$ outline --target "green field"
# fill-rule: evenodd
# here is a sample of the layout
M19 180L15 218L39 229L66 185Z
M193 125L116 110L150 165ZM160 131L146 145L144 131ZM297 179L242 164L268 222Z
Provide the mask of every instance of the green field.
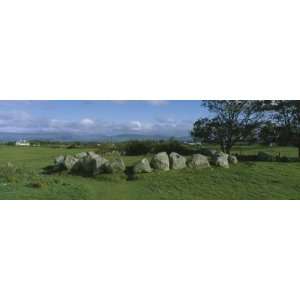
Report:
M228 169L215 168L200 170L185 169L139 175L136 180L127 180L126 175L112 175L108 174L100 175L95 178L89 178L62 173L49 175L43 174L43 168L52 164L55 157L61 154L72 154L84 151L89 151L95 149L63 149L46 147L24 148L0 145L0 165L10 162L18 168L17 174L5 178L0 172L0 199L300 199L300 163L264 162L242 162ZM284 156L297 157L297 148L283 147L265 148L261 146L252 146L250 147L237 147L231 151L243 154L255 154L261 150ZM141 156L123 156L126 165L130 166L141 158Z

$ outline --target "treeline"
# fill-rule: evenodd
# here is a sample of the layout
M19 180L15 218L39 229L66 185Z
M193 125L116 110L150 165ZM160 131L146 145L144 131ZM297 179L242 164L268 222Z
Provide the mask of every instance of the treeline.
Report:
M34 140L36 141L28 141L32 144L54 148L80 149L81 148L94 148L99 154L103 154L110 153L114 151L117 151L125 155L141 155L152 154L160 152L166 152L169 154L172 152L177 152L183 155L187 155L195 153L201 147L198 145L192 145L186 144L174 138L171 138L167 140L133 140L115 143L104 142L100 143L92 142L82 142L78 141L70 142L44 141ZM15 146L15 142L7 142L6 145Z
M185 144L177 140L173 139L156 141L152 140L143 140L145 141L134 140L126 142L116 144L116 149L122 153L129 155L141 155L157 153L162 152L166 152L169 154L172 152L177 152L183 155L187 155L191 154L195 152L199 146L195 145L191 146L192 145Z
M299 156L300 158L300 101L286 100L270 101L266 100L262 101L229 100L225 101L203 101L203 105L208 110L210 117L201 118L195 122L191 134L193 138L205 143L218 143L223 151L229 153L234 145L238 143L246 143L250 144L257 143L263 143L267 144L274 143L285 146L290 145L298 147Z

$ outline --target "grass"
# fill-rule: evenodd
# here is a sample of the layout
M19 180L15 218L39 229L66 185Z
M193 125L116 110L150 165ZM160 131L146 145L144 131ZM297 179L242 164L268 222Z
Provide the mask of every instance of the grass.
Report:
M41 147L33 148L22 148L10 146L0 146L0 189L0 199L300 199L300 163L260 162L247 162L241 163L228 169L215 168L200 170L187 169L138 175L137 179L128 181L124 174L106 174L100 175L95 178L90 178L65 174L46 175L42 173L43 168L52 163L54 158L61 154L72 154L84 151L90 151L94 149L65 149ZM277 155L280 151L281 156L297 157L297 149L292 147L280 147L268 148L261 146L235 147L234 152L245 154L255 154L260 151L270 152ZM126 165L130 166L141 158L141 156L123 157ZM12 162L14 170L7 167L7 162Z

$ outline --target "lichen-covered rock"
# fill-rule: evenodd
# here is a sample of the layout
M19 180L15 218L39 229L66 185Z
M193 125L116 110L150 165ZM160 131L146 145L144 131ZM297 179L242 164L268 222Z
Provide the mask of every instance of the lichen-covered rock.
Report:
M54 159L54 163L56 166L61 165L65 164L64 163L65 157L62 155L59 156Z
M217 152L215 156L213 158L213 164L216 166L225 168L229 168L229 164L228 159L229 155L222 152Z
M150 164L153 169L160 170L168 171L170 168L169 156L168 155L166 152L161 152L157 154L153 156L153 157Z
M119 151L115 150L114 149L111 153L111 155L113 155L115 157L120 157L121 155Z
M186 158L177 153L173 152L169 155L170 161L170 165L171 169L177 169L177 170L181 169L186 168Z
M109 162L107 161L104 166L105 172L110 173L115 173L124 172L126 168L126 167L122 159L120 158L116 158Z
M93 158L95 158L102 157L100 155L95 153L96 152L90 151L86 153L88 154L87 155Z
M238 164L238 160L236 156L232 155L229 155L228 160L230 164Z
M108 161L106 159L99 155L87 155L80 160L80 171L82 171L85 175L94 176L100 173L106 172L105 171L105 165Z
M144 158L136 164L134 165L133 169L133 173L135 174L144 173L148 173L152 172L152 169L148 160L149 159Z
M88 155L87 152L81 152L75 155L75 157L79 159L80 159L87 156Z
M79 159L73 156L69 155L67 155L64 160L64 164L65 168L69 171L73 171L79 167L78 163L79 161Z
M187 164L189 168L200 169L206 168L210 167L210 163L209 162L208 157L201 154L195 154L189 159Z

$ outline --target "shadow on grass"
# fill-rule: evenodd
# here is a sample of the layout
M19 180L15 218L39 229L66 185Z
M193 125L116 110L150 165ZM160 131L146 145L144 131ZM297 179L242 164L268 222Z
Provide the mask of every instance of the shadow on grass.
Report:
M94 179L108 181L115 181L116 179L120 180L122 179L128 181L138 180L139 176L133 172L133 167L131 166L126 167L125 171L121 173L109 174L111 173L102 173L95 175L88 174L81 171L77 171L69 172L64 168L60 168L56 166L52 165L50 165L43 168L41 174L44 175L65 175L67 174L73 176L77 176Z
M127 166L125 170L125 174L127 177L128 178L125 180L130 181L138 180L139 178L139 176L138 175L134 173L133 168L133 166Z

